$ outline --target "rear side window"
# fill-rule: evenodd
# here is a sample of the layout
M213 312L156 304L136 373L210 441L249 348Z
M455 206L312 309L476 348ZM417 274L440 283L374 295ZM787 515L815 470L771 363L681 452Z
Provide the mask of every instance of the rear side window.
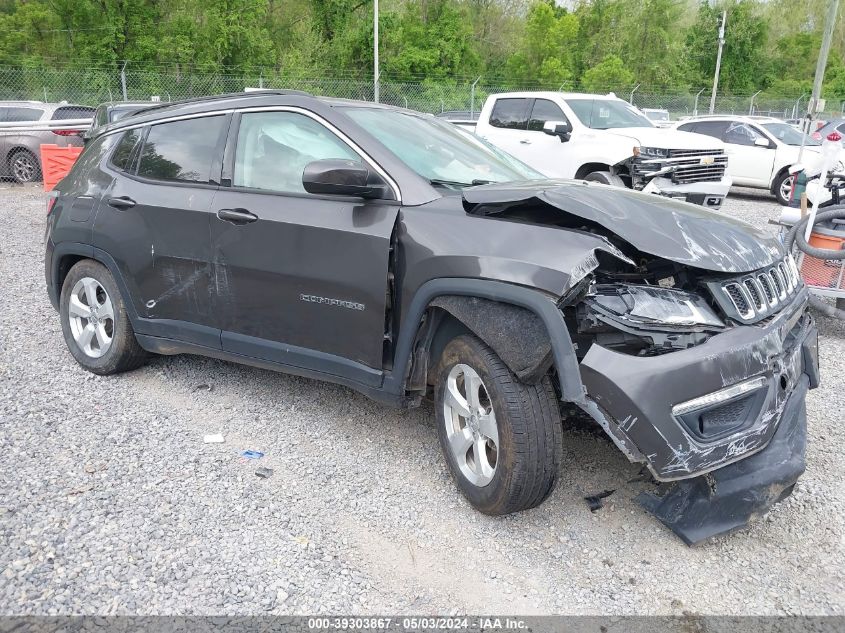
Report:
M55 110L52 116L52 120L60 120L81 119L92 118L95 108L84 106L62 106Z
M731 123L728 121L699 121L694 124L694 131L700 134L704 134L721 140L724 136L726 130Z
M7 107L3 108L0 108L0 121L11 122L16 122L39 121L44 114L44 110L36 108L20 107Z
M552 121L567 122L567 119L559 106L550 100L544 99L536 99L533 106L531 116L528 123L528 129L534 131L543 131L543 127L546 122Z
M490 125L495 127L513 129L526 130L528 121L528 108L530 103L530 99L510 98L497 99L490 116Z
M151 126L141 153L137 175L156 180L201 183L208 183L211 179L211 169L216 157L216 152L225 117L221 115L165 123Z
M133 151L137 144L140 137L140 130L134 129L124 133L113 154L111 160L111 164L116 168L122 171L129 172L132 161Z

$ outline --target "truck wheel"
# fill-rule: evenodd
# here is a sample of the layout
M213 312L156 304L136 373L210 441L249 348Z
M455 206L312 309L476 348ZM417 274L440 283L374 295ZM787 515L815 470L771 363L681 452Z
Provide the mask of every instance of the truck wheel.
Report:
M554 390L548 377L533 385L521 383L490 348L474 336L461 334L446 345L438 365L435 400L440 443L452 475L458 487L474 508L488 515L502 515L535 507L544 501L554 489L562 459L562 432L560 414Z
M590 182L595 182L608 185L623 187L625 187L624 181L619 177L614 175L607 171L597 171L589 173L585 176L584 180Z
M63 334L70 352L81 366L95 374L109 375L137 368L144 364L147 354L137 342L120 293L110 272L101 264L92 260L82 260L72 267L63 283L60 302L60 311Z
M773 191L779 204L786 206L789 204L789 199L791 194L793 177L790 173L786 172L778 177L773 186Z

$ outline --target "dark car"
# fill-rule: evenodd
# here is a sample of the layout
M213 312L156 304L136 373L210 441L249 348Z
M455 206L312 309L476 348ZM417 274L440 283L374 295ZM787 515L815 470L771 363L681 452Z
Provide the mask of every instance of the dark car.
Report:
M21 183L41 180L42 170L40 158L40 144L54 144L61 147L72 146L81 146L83 142L81 136L82 130L77 124L66 128L57 126L53 129L24 129L5 132L0 131L0 177L10 177ZM0 129L6 123L32 122L32 128L47 122L90 119L94 111L93 107L61 103L45 103L34 101L0 101Z
M562 464L562 418L580 412L600 425L629 460L645 465L661 486L639 500L689 544L740 526L789 494L804 468L805 394L818 384L817 334L795 264L776 239L749 226L673 199L580 181L546 180L514 159L433 116L375 104L268 91L163 105L101 129L48 202L45 269L49 297L57 309L69 351L84 368L102 375L138 368L152 354L199 354L339 383L396 407L413 407L433 395L441 445L457 485L476 509L495 516L537 506L552 492Z
M83 135L83 139L87 142L100 128L120 120L146 108L156 106L157 102L145 101L122 101L118 102L107 102L99 105L93 115L91 126Z

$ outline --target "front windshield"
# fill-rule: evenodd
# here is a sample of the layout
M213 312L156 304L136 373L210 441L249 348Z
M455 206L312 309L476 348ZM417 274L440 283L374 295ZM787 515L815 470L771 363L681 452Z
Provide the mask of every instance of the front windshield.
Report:
M493 182L505 182L543 178L541 174L501 151L494 148L473 134L432 116L382 108L345 107L345 113L382 143L411 169L434 184L455 188Z
M820 142L805 134L786 123L780 122L764 123L763 126L767 131L784 144L795 146L800 146L802 143L802 137L804 137L804 145L816 146L820 145Z
M621 100L609 99L571 98L565 100L580 121L586 126L593 129L627 128L634 127L655 127L651 121L633 106Z

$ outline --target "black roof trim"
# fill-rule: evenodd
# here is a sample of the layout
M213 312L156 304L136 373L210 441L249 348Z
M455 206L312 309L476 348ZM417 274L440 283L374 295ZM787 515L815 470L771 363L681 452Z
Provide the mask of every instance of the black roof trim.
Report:
M291 90L261 89L247 92L242 92L226 93L196 97L174 101L156 103L152 106L140 109L134 114L145 114L173 106L196 104L230 98L245 98L272 95L277 95L314 96L309 93L303 91Z

